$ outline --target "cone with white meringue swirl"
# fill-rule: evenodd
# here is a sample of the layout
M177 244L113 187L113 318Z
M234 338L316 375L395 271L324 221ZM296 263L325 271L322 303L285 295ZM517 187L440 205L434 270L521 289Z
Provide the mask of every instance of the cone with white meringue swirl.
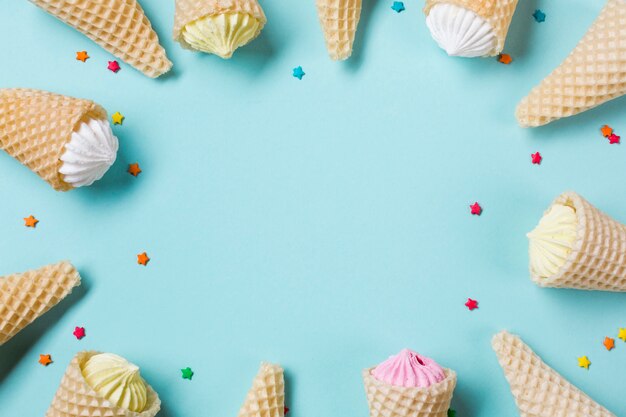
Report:
M361 14L362 0L316 0L316 4L320 23L324 33L327 49L332 60L345 60L351 56L356 33Z

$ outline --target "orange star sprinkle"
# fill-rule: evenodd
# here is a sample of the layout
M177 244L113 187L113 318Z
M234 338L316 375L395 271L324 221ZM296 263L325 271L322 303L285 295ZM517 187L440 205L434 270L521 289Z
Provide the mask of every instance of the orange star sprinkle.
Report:
M88 56L88 55L87 51L78 51L80 52L76 52L76 60L78 60L84 62L91 57Z
M44 366L48 366L49 364L53 362L50 354L40 354L39 357L39 363Z
M140 168L138 163L132 163L134 164L129 164L128 173L136 177L143 171Z
M607 125L605 125L600 129L602 134L604 137L608 137L613 133L613 129L609 126Z
M505 54L503 53L498 56L498 61L503 64L508 65L512 62L512 58L509 54Z
M137 255L137 260L138 264L140 264L144 266L148 265L147 264L150 260L150 258L148 257L146 252L142 253Z
M35 228L37 223L39 222L35 217L31 215L30 217L24 218L25 224L26 227L30 227Z
M607 337L605 337L603 344L608 351L612 350L615 346L615 340L611 338Z

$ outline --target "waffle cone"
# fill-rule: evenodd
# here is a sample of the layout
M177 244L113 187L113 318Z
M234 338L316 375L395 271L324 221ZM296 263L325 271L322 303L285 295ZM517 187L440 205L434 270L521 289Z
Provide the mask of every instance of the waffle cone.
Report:
M159 42L158 36L153 29L142 8L136 0L28 0L36 5L84 34L94 41L107 51L150 77L155 78L169 71L172 66Z
M285 403L284 377L282 368L278 365L262 363L258 373L253 382L252 387L248 393L243 405L239 412L238 417L284 417Z
M435 5L444 3L456 5L472 11L489 22L493 29L497 39L497 43L494 49L488 54L494 57L503 51L507 35L511 21L517 6L518 0L426 0L426 4L424 8L424 12L427 16Z
M330 56L333 60L345 60L351 56L356 32L361 13L362 0L316 0L317 9L319 18L325 37L327 49Z
M88 119L107 119L106 110L91 101L64 96L43 91L27 89L0 89L0 147L45 180L57 191L67 191L73 188L70 184L64 181L64 176L58 172L62 165L60 159L68 142L79 123Z
M578 417L614 417L616 416L598 404L547 365L518 337L504 331L494 336L492 346L497 355L500 364L509 383L521 417L553 417L557 416Z
M80 276L74 267L68 262L59 262L61 263L46 266L32 271L0 277L0 345L5 343L20 331L56 305L70 293L74 287L80 285Z
M159 412L161 403L157 393L147 384L147 402L144 411L137 413L116 406L95 392L85 381L80 368L89 358L101 352L90 351L78 353L70 363L62 379L61 383L47 412L45 417L153 417Z
M239 13L251 15L261 23L258 31L254 37L258 35L267 22L266 17L258 1L259 0L176 0L176 6L173 38L183 47L187 49L195 49L186 42L182 34L182 29L188 24L204 17L228 13Z
M525 97L519 104L516 111L516 116L520 125L524 127L534 127L544 125L561 118L578 114L626 94L626 3L622 0L608 0L603 10L579 43L562 64L558 67Z
M538 285L544 287L566 288L626 292L626 226L614 220L594 207L582 197L573 192L566 192L558 197L553 204L567 205L575 209L578 222L576 237L572 250L565 263L553 277L543 278L533 273L531 268L531 278Z
M363 370L363 378L371 417L446 417L456 384L457 377L454 371L445 368L446 379L427 388L415 388L394 386L378 380L371 373L374 368Z

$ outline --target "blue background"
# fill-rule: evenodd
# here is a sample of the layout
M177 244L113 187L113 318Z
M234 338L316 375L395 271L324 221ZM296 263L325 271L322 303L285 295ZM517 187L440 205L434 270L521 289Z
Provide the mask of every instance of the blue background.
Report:
M514 402L490 345L491 336L503 328L520 334L548 363L617 415L625 415L626 343L616 339L617 349L607 353L601 341L626 325L624 294L539 289L528 280L526 232L532 229L551 200L564 190L575 190L616 218L626 222L624 145L609 145L598 130L606 122L625 135L624 99L535 131L518 128L514 115L515 104L571 51L604 3L584 0L520 1L505 49L515 59L509 67L491 59L456 59L447 57L430 38L419 2L407 1L405 13L395 14L389 0L365 1L353 58L344 63L333 63L327 56L313 1L263 0L269 22L259 38L228 61L183 50L171 40L174 1L141 1L175 66L172 75L153 81L123 63L118 75L105 69L112 57L94 43L27 2L3 0L0 15L0 86L38 88L95 100L112 113L119 111L126 116L123 126L113 128L122 143L118 161L104 179L90 188L60 194L11 158L0 154L0 274L26 270L69 258L82 273L84 285L65 302L0 349L0 416L43 416L74 353L88 348L115 352L137 363L164 403L160 417L235 416L262 360L279 362L286 368L290 417L367 416L367 406L359 372L408 346L457 371L459 379L453 403L460 417L517 416ZM136 179L125 172L131 162L139 162L144 172ZM482 217L470 216L468 206L477 200L485 207ZM39 353L51 353L55 363L46 368L37 363ZM22 218L32 214L41 221L35 230L24 227ZM152 259L147 267L137 266L136 255L146 250ZM593 364L588 371L577 367L577 356L588 355ZM469 296L480 301L480 309L470 313L463 304ZM75 326L85 326L88 336L79 342L71 335ZM192 381L181 379L180 368L190 366L196 372ZM540 25L530 16L538 6L548 14ZM292 68L301 65L307 74L301 82L291 76ZM545 158L541 166L531 165L530 154L539 150ZM75 51L87 50L91 58L84 64L75 60Z

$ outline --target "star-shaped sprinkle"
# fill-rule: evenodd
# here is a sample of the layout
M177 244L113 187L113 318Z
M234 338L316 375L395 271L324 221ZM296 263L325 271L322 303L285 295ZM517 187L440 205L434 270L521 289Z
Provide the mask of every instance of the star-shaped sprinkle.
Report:
M456 411L452 409L449 409L447 413L447 417L456 417Z
M114 60L115 61L108 61L108 65L107 68L111 71L115 73L117 73L121 68L118 62Z
M145 267L150 260L150 259L145 251L142 253L137 255L137 260L138 264L144 265Z
M618 332L618 338L624 340L622 341L626 342L626 328L620 328Z
M136 177L143 171L140 168L138 163L132 163L134 164L129 164L128 173Z
M613 338L605 337L603 344L608 351L612 350L615 346L615 341Z
M503 53L498 56L498 61L503 64L508 65L512 62L512 57L508 54Z
M122 125L122 123L125 117L119 112L114 112L116 113L112 114L112 120L113 124L118 125Z
M191 380L194 374L194 373L190 367L185 367L187 368L181 369L182 374L182 378L185 379Z
M286 415L289 411L290 409L289 408L285 406L284 409L284 415Z
M293 69L293 77L297 78L300 80L302 80L303 76L306 75L301 66L299 66Z
M613 133L611 133L608 138L610 144L618 144L620 143L620 139L621 137Z
M607 125L605 125L600 129L602 134L604 137L608 137L613 133L613 129L609 126Z
M478 301L470 298L469 297L467 301L465 304L466 307L471 311L478 308Z
M40 353L38 362L42 365L44 366L48 366L49 364L53 362L50 354L41 354Z
M543 158L539 152L535 152L537 153L531 154L531 158L532 164L541 164Z
M405 10L405 6L403 2L401 1L394 1L393 5L391 6L391 10L392 9L398 13L399 13Z
M86 60L90 58L88 55L87 51L78 51L80 52L76 52L76 60L83 61L81 62L86 62Z
M35 228L37 224L40 221L35 218L35 217L31 215L31 216L28 217L23 219L25 222L25 226L28 227Z
M544 12L539 9L536 9L532 16L533 16L537 23L545 22L545 20L546 16Z
M587 356L583 356L578 358L578 366L583 368L588 369L591 364Z
M482 208L478 202L473 203L475 204L470 205L470 211L472 215L481 215L482 212Z
M76 339L80 340L85 337L85 328L76 326L73 332L73 334L76 338Z

